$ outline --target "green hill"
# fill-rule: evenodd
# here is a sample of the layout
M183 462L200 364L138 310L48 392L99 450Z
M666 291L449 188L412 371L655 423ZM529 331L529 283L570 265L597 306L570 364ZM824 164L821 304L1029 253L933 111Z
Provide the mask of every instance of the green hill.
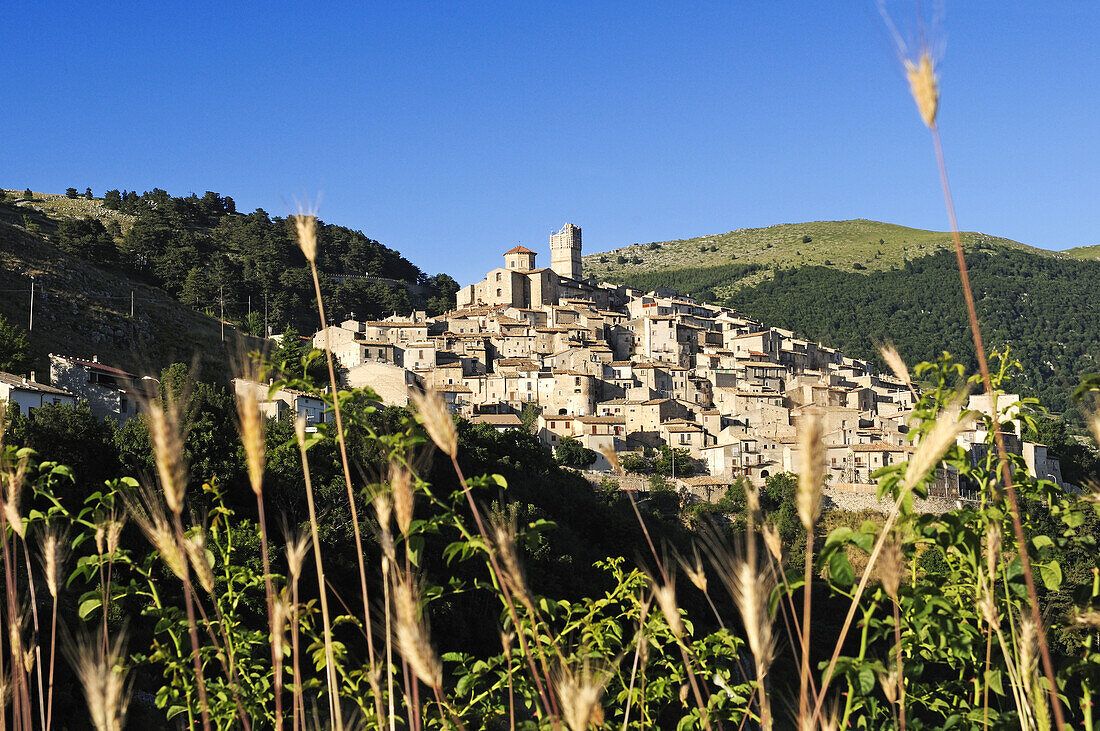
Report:
M727 297L740 287L768 280L773 269L817 265L848 271L885 271L904 265L905 261L930 255L953 247L951 233L916 229L863 219L846 221L826 221L776 225L672 241L636 244L584 257L585 272L599 279L629 284L648 289L664 284L705 299ZM1052 252L988 234L968 232L961 234L967 249L1007 249L1027 251L1042 256L1056 256Z

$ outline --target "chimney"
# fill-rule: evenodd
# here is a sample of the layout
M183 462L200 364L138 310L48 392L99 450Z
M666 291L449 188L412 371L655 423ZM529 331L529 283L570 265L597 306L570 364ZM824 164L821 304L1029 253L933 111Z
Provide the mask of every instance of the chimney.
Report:
M29 380L32 382L36 382L36 373L33 369L30 373Z
M94 363L98 363L98 355L93 355L92 362Z

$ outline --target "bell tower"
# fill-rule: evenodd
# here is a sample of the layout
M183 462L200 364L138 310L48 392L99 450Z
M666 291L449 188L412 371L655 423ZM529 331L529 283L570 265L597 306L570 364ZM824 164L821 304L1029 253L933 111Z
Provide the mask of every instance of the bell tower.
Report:
M580 280L582 275L581 252L581 228L567 222L557 233L550 236L551 261L551 268L559 277Z

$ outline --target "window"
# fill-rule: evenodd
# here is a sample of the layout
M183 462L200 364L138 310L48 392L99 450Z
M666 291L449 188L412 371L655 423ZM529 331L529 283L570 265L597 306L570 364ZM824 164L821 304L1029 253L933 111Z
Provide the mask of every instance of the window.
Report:
M496 281L502 281L502 274L503 273L497 272L495 277ZM498 289L498 293L499 295L499 291Z
M502 295L502 289L497 287L496 294L498 297Z

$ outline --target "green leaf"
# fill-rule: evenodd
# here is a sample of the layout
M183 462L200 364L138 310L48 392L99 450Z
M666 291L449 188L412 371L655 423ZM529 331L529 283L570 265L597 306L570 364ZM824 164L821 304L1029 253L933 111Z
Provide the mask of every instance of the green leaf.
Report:
M1002 679L1002 672L998 669L991 670L986 673L986 680L990 688L994 690L999 695L1003 696L1004 694Z
M78 609L78 615L82 620L86 620L91 615L101 606L101 599L98 597L82 601Z
M1056 560L1040 565L1040 574L1044 584L1049 591L1056 591L1059 589L1062 582L1062 572L1059 564Z
M875 674L871 667L864 666L859 669L857 676L857 685L860 695L868 695L874 690L875 684Z
M842 551L838 551L831 556L828 563L830 578L836 583L843 586L849 586L854 583L855 577L853 568L850 563L846 554Z
M845 526L840 526L831 531L825 542L824 549L828 549L834 546L843 544L848 541L853 533L852 528Z
M1044 547L1053 547L1054 543L1052 539L1049 536L1040 534L1032 538L1032 545L1038 550Z

